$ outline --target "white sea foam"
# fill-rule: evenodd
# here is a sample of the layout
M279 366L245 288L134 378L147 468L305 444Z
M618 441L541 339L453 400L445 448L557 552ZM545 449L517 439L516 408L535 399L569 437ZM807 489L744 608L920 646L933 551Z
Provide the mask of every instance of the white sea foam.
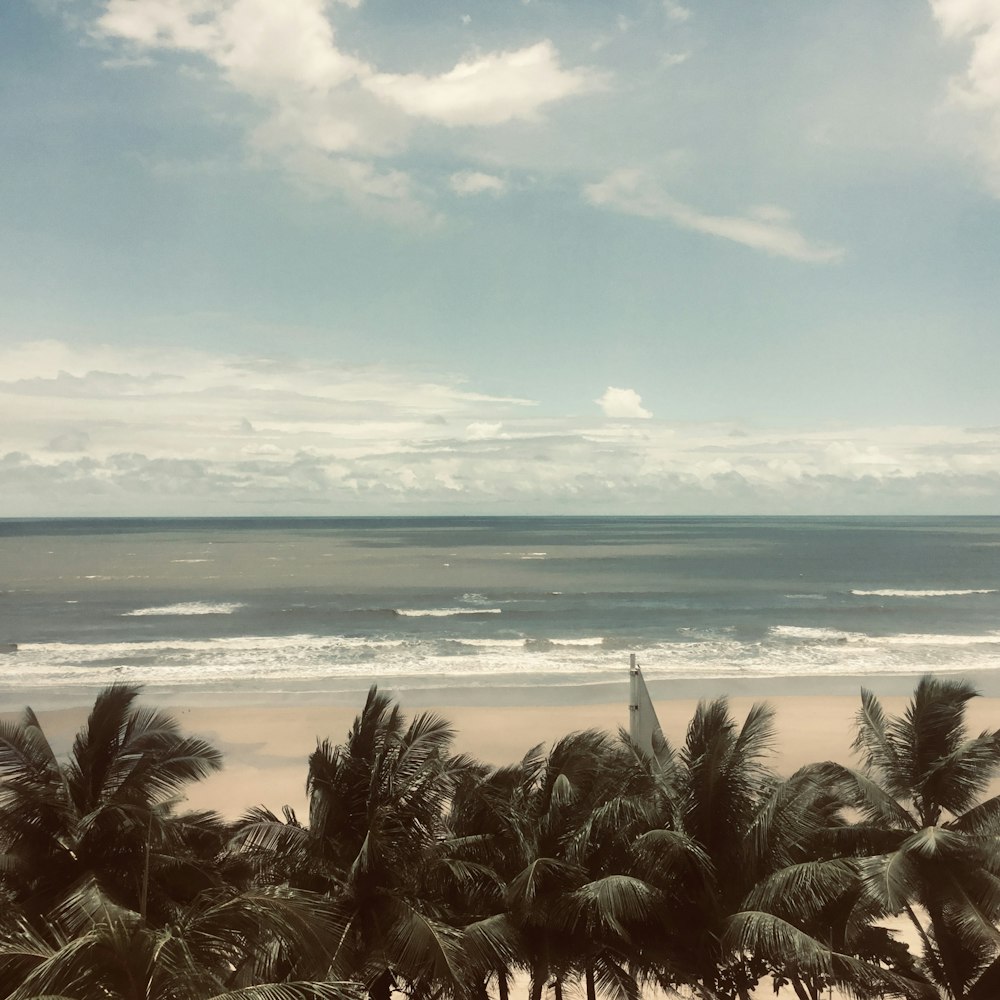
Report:
M216 685L222 689L302 690L304 684L331 691L331 685L354 685L389 679L399 689L458 683L484 688L514 684L568 685L624 681L624 648L639 654L647 679L860 675L880 673L920 674L931 664L937 673L995 668L1000 631L984 635L899 634L879 637L798 626L776 626L764 640L743 640L731 635L689 641L627 642L627 638L599 644L593 636L571 644L506 636L463 639L311 634L101 643L19 643L17 670L0 676L2 689L105 684L114 680L172 687Z
M547 558L547 552L533 552L529 553L524 553L520 555L520 559L525 560L543 560Z
M857 596L895 597L906 598L929 598L940 597L981 595L997 593L997 589L956 589L920 590L886 589L865 590L853 589L850 594Z
M1000 644L1000 632L984 635L919 634L899 634L883 637L874 637L870 641L875 644L881 644L901 646L963 647Z
M586 647L601 646L604 641L603 637L584 637L582 638L556 638L549 640L554 646L581 647Z
M476 648L515 648L524 649L527 641L523 638L462 638L455 641L461 645Z
M474 608L446 608L424 609L394 609L394 613L401 617L447 617L465 615L496 614L500 615L503 609L497 608L476 607Z
M123 616L182 616L224 614L231 614L246 605L238 602L212 603L206 602L183 602L170 605L137 609L123 613Z
M788 639L835 642L862 641L868 637L862 633L853 633L831 628L819 627L789 626L778 625L769 628L769 633L775 636Z
M212 560L205 558L179 558L177 559L172 559L171 562L174 563L192 564L199 563L206 563Z
M825 600L827 599L826 595L813 593L791 593L784 595L785 598L791 600Z

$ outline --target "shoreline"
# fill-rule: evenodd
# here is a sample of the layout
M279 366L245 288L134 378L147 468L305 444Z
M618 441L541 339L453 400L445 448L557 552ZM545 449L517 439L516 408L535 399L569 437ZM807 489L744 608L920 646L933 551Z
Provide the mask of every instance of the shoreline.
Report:
M185 707L193 704L248 709L265 706L306 707L321 705L336 708L361 704L372 684L414 709L438 706L528 708L538 705L561 708L628 702L628 660L623 656L621 677L573 684L529 683L521 682L474 684L442 675L439 683L428 683L425 677L412 687L397 675L382 680L377 675L329 678L326 686L318 679L280 682L280 686L264 683L223 685L218 683L169 685L145 683L123 675L119 682L139 686L145 699L167 707ZM918 672L838 673L803 675L742 675L645 679L654 702L726 697L764 700L788 696L817 697L857 696L863 686L883 698L910 694L920 677L927 673L968 681L986 698L1000 698L1000 656L997 669L936 671L932 665ZM0 679L0 718L29 705L38 711L57 711L89 705L104 685L5 686Z

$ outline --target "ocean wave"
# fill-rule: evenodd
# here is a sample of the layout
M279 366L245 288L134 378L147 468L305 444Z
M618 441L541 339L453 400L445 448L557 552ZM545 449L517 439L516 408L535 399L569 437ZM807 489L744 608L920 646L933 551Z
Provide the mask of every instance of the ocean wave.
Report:
M1000 644L1000 633L992 633L985 635L917 634L899 634L883 637L874 637L870 641L875 644L882 644L902 646L955 647L963 647Z
M876 647L963 647L1000 644L1000 630L982 635L927 633L900 633L876 636L858 632L850 632L825 627L779 626L770 627L769 633L779 638L820 642L847 643L861 643Z
M779 625L768 628L770 634L780 638L813 641L839 642L862 641L868 638L865 634L847 632L832 628L822 627L789 626Z
M785 598L791 600L825 600L827 599L826 595L815 593L791 593L784 595Z
M400 617L447 617L464 615L501 614L503 609L497 608L475 607L477 608L445 608L423 609L393 609L393 613Z
M217 689L320 690L378 682L409 689L457 684L486 688L514 684L555 686L590 683L625 683L629 652L637 653L648 680L896 674L917 675L930 669L940 672L996 670L1000 630L983 635L902 633L880 636L815 627L776 624L764 637L746 638L730 633L669 640L640 640L636 637L563 636L552 639L508 635L467 637L426 636L293 634L92 643L19 643L15 669L0 676L0 689L10 692L19 688L97 686L118 680L148 685L167 685L174 689L215 685Z
M212 603L206 602L182 602L176 604L163 606L142 608L122 613L123 617L150 616L192 616L197 615L232 614L246 605L239 602Z
M866 596L912 598L925 598L982 595L998 593L996 589L943 589L931 590L878 589L872 590L851 589L850 593L855 596Z
M484 594L476 592L468 592L462 594L460 599L463 603L475 605L485 605L490 603L490 599Z
M527 640L523 638L463 638L450 640L455 642L459 645L475 648L524 648Z

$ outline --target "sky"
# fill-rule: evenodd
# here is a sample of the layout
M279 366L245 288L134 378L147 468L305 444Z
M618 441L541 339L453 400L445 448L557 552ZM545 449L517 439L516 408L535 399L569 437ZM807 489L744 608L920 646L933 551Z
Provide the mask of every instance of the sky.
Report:
M991 514L1000 507L1000 0L479 0L19 0L0 9L0 516L472 514Z

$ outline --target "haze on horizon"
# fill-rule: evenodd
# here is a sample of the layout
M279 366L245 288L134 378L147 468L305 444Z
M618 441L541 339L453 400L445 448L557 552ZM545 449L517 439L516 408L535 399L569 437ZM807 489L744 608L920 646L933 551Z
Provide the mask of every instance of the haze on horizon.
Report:
M614 5L550 0L409 3L395 0L32 0L0 10L0 90L5 156L0 178L0 516L67 515L486 513L995 513L1000 507L998 281L1000 257L1000 0L841 0L820 4L622 0Z

